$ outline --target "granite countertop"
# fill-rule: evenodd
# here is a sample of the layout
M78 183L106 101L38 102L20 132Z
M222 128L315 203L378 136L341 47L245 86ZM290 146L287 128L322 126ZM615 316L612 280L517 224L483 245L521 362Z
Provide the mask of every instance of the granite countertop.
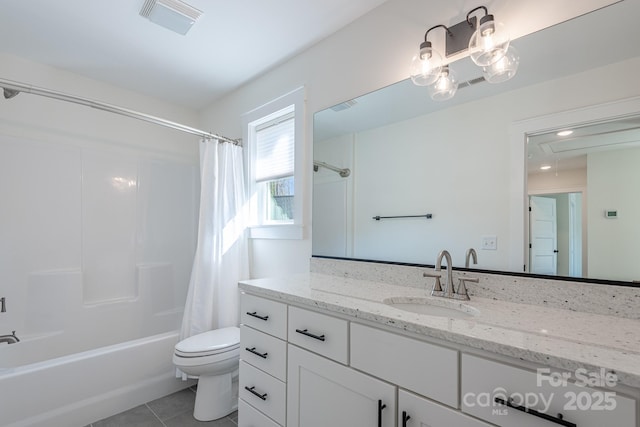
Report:
M459 319L413 313L382 303L387 298L422 298L430 296L426 289L415 288L314 273L309 273L281 278L258 279L239 282L241 290L280 301L320 309L443 340L572 372L579 368L585 368L589 372L599 372L602 367L608 372L616 372L618 383L640 388L640 320L631 319L474 297L468 302L463 303L480 311L475 316ZM461 304L446 299L446 304Z

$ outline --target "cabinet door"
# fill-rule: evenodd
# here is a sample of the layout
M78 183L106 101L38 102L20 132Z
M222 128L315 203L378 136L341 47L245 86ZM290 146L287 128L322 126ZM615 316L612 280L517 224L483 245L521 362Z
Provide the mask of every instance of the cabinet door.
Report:
M395 387L391 385L289 344L288 349L287 427L373 427L377 426L388 427L395 427Z
M421 427L425 426L434 427L490 427L490 425L467 416L461 413L403 390L399 390L398 397L398 427Z

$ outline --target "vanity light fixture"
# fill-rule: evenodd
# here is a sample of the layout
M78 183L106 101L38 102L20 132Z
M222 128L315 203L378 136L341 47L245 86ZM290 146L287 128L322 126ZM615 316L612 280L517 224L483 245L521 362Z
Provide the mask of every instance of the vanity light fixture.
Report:
M573 130L562 130L564 131L560 131L555 135L563 137L570 135L573 133Z
M435 100L446 100L454 96L458 85L453 72L444 59L467 50L473 62L482 68L484 79L491 83L499 83L511 79L516 73L519 63L519 56L515 48L510 45L510 37L503 24L495 21L494 17L485 6L479 6L468 12L465 20L450 27L440 24L430 28L425 32L424 40L420 45L419 53L413 57L411 65L411 78L414 84L421 86L428 86L431 97ZM444 57L436 50L428 39L429 32L442 27L445 31ZM481 9L485 14L478 20L473 14Z
M542 170L547 170L551 169L551 165L543 165L539 168Z

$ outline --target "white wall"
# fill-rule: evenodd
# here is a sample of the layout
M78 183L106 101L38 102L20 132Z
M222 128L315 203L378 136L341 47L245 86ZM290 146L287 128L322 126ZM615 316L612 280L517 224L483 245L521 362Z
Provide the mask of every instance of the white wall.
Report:
M589 277L606 277L615 280L640 280L640 266L636 257L640 249L640 194L638 190L640 183L640 170L637 165L640 161L640 149L616 150L588 155L588 189L589 193L588 206L589 223L588 227L589 239L589 260L588 271ZM607 219L604 215L605 209L618 210L619 219Z
M0 101L0 296L6 297L8 311L2 315L2 334L15 329L20 338L27 340L50 334L58 335L51 354L33 354L28 357L46 358L179 328L195 246L198 194L197 138L122 116L24 93L12 99ZM49 67L5 55L0 58L0 77L101 101L186 123L195 123L197 115L193 112Z
M307 155L305 161L308 167L305 185L305 223L311 225L312 136L312 123L313 113L345 100L350 99L408 77L409 62L424 35L425 30L436 23L453 24L464 19L466 12L478 4L467 1L442 1L439 5L421 0L391 0L313 47L253 81L206 109L201 116L203 125L226 135L242 135L241 115L302 85L306 86L307 93L306 112L306 135ZM516 2L503 0L497 0L485 3L493 13L509 24L513 37L519 37L613 2L597 0L559 3L553 0L524 0ZM311 252L310 238L298 241L281 241L253 240L252 245L252 277L261 277L308 271Z

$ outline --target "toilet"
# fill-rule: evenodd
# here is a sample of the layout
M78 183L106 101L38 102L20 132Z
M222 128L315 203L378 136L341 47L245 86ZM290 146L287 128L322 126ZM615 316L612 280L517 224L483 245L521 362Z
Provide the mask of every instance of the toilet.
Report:
M224 417L237 409L237 396L232 387L232 378L238 368L239 360L240 331L238 327L228 327L202 333L186 338L175 345L173 360L174 365L187 375L198 377L194 416L198 421L209 421Z

